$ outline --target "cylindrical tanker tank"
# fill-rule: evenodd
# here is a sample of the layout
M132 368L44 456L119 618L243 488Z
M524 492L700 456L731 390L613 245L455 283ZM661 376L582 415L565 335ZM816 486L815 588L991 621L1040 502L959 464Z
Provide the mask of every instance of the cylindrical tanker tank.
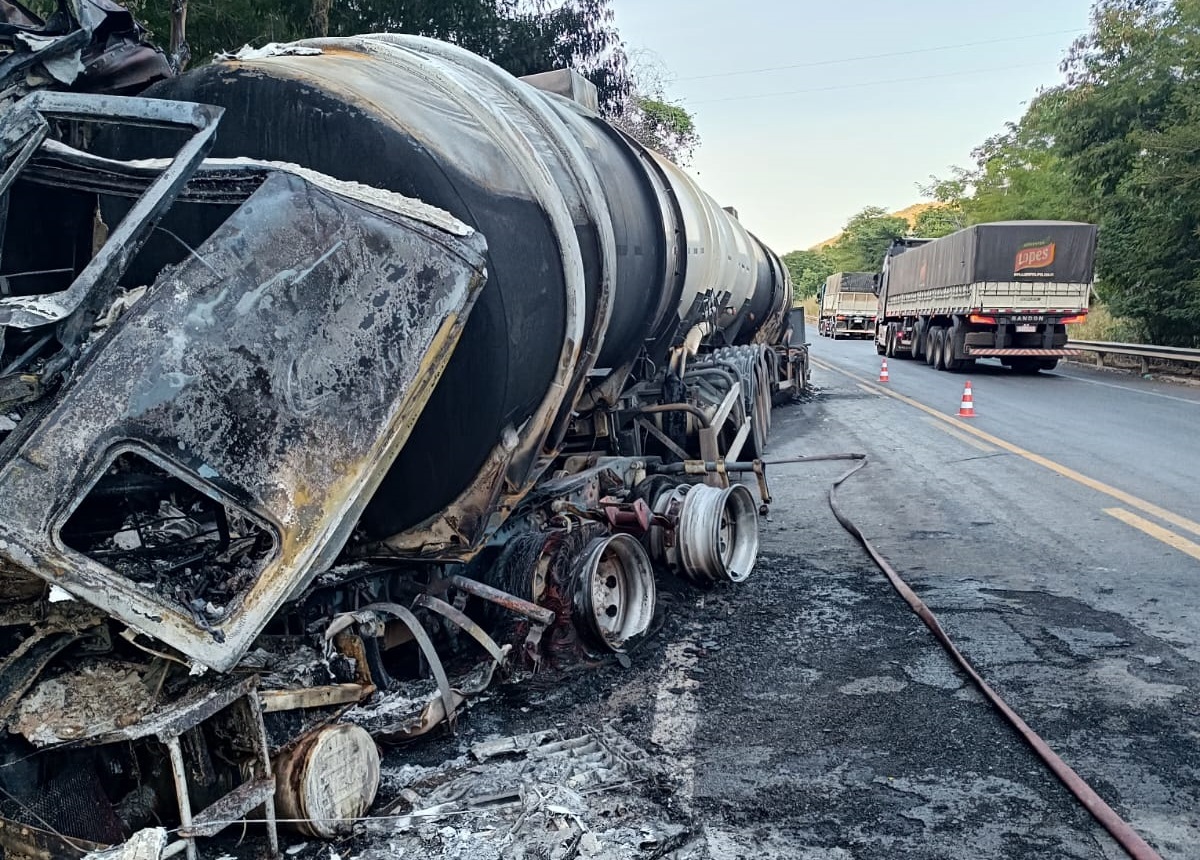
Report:
M225 109L212 155L290 162L342 179L395 191L441 208L481 232L488 243L487 282L443 377L361 521L369 538L384 538L427 521L469 489L502 443L514 449L503 476L508 487L524 487L545 467L555 442L552 431L570 416L590 373L624 372L645 349L653 359L681 340L691 325L704 318L742 343L782 327L784 270L776 258L671 162L643 148L581 106L527 85L471 53L421 37L383 35L306 41L267 56L219 61L155 86L145 95L218 105ZM110 155L125 159L153 156L164 149L160 131L143 131L107 142ZM215 225L195 207L178 207L164 224L193 246Z
M734 338L737 344L757 343L768 344L778 343L783 336L789 310L793 302L792 286L788 272L782 261L752 234L757 253L758 267L755 290L747 310L747 326Z

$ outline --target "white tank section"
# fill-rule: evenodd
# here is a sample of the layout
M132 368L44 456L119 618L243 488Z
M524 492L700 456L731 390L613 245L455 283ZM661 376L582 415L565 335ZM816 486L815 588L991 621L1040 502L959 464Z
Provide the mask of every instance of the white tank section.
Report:
M687 251L684 286L679 303L680 318L687 315L699 297L717 304L722 311L731 307L731 312L722 312L718 317L718 328L730 325L739 310L751 299L755 286L756 262L752 252L753 242L744 227L696 185L684 171L655 152L655 162L668 180L682 215Z

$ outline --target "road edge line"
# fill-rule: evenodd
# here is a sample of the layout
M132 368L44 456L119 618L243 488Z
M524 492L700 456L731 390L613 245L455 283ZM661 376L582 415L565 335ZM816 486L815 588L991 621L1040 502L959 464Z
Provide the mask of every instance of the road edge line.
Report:
M1121 508L1106 508L1104 513L1185 554L1200 561L1200 545L1164 528L1153 522Z

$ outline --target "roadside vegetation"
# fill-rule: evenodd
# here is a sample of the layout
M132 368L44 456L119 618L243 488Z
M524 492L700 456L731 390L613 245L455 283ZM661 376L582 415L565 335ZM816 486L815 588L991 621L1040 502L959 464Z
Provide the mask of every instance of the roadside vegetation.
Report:
M179 65L201 65L223 51L306 38L388 32L422 35L454 43L487 58L516 76L570 67L579 71L598 87L601 113L636 139L685 165L701 141L692 115L667 94L668 75L655 58L630 57L615 26L610 0L356 0L352 3L336 3L331 0L181 0L186 12L186 42ZM166 46L172 34L172 3L155 0L130 0L128 7L149 30L158 44ZM51 0L35 0L48 11L54 9Z
M1097 266L1097 298L1101 302L1082 337L1200 347L1200 0L1098 0L1093 8L1090 32L1073 42L1062 65L1066 83L1035 94L1021 120L986 140L973 153L974 165L954 169L948 177L934 177L922 191L943 205L921 211L911 229L912 234L936 237L975 223L1021 219L1087 220L1101 227ZM881 209L868 208L851 219L842 235L827 247L787 255L799 298L813 293L826 274L841 270L876 270L886 244L884 233L909 230Z

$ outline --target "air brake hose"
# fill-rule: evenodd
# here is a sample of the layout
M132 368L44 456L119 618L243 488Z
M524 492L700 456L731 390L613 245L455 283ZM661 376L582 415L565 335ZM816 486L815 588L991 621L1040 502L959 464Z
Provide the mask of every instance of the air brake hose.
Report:
M867 464L867 456L863 452L795 457L764 461L767 466L806 462L848 460L858 461L855 466L833 482L828 493L829 505L838 522L860 543L894 588L988 701L1022 737L1050 770L1114 839L1133 860L1162 860L1159 854L1125 821L1068 765L1047 744L983 679L968 660L960 653L933 613L838 505L837 489Z

